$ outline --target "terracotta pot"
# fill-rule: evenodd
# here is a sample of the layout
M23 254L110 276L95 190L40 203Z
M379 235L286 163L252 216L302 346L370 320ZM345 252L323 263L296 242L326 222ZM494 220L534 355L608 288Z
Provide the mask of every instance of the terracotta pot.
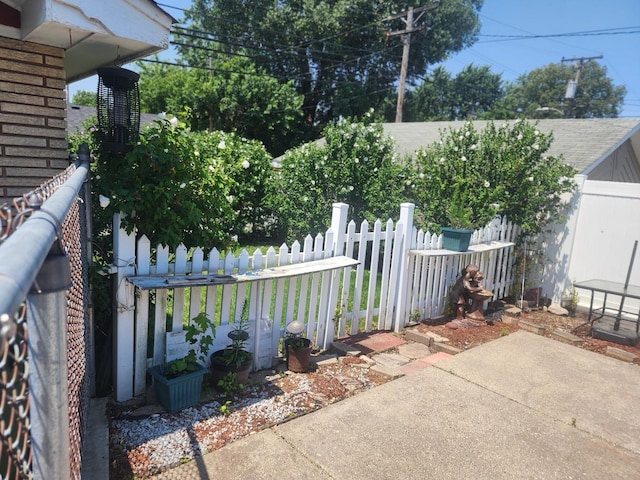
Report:
M232 372L236 374L238 383L245 385L247 384L252 362L252 358L239 365L231 364L233 365L226 364L222 358L221 359L224 350L220 350L213 353L210 357L211 362L210 367L210 371L213 384L219 391L218 382L226 377L228 373Z
M309 339L287 339L285 342L287 354L287 366L288 370L298 373L303 373L309 370L310 357L312 349L311 343ZM291 345L291 342L298 342L302 340L304 344L302 347L295 347Z

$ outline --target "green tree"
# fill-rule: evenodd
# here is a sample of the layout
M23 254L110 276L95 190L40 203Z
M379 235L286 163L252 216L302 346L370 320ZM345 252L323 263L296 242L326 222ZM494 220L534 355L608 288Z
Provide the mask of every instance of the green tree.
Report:
M368 109L380 106L386 97L393 94L399 74L402 52L401 38L387 34L406 27L398 13L406 10L406 3L397 1L373 2L369 0L291 1L256 0L249 5L243 0L194 0L187 17L198 32L184 32L184 36L177 35L181 43L188 44L179 47L180 54L193 65L206 65L207 58L223 50L226 54L249 55L280 81L293 80L295 88L305 97L302 108L307 126L322 126L333 118L363 115ZM430 26L413 33L408 73L409 80L423 74L428 66L443 60L450 54L473 44L479 31L478 13L483 0L449 0L426 12L419 20L416 14L416 27ZM416 1L413 7L432 4L429 0Z
M72 99L71 103L75 105L94 107L96 106L96 92L92 92L84 90L78 90L74 95Z
M572 110L567 112L568 105L564 98L568 82L574 79L576 74L572 65L555 63L536 69L518 78L514 83L506 85L504 98L493 107L492 118L505 118L504 115L514 118L524 115L528 118L559 118L566 116L573 118L606 118L618 116L622 108L626 91L625 86L615 86L607 74L606 68L594 61L588 61L582 68Z
M453 81L451 74L442 67L437 67L433 72L423 79L422 83L408 93L405 103L403 118L407 121L439 121L452 119L454 115L452 83ZM394 121L396 112L396 105L394 101L392 108L386 111L386 117L388 121Z
M438 67L429 75L409 95L405 104L405 120L410 121L427 121L460 120L470 118L482 117L502 95L502 82L500 74L493 74L488 66L477 66L470 64L454 77L442 67ZM386 116L389 122L395 117L395 105L393 111L387 111Z
M412 171L410 166L395 161L394 141L383 134L381 125L373 122L372 112L368 112L361 121L342 119L325 127L323 132L325 139L324 144L310 143L289 151L283 157L276 188L277 194L271 198L286 229L287 241L302 240L302 235L322 233L329 227L332 203L343 202L350 206L349 218L358 223L365 219L372 222L379 218L397 217L400 203L406 200L411 187Z
M151 63L142 63L140 89L142 106L149 111L181 112L188 107L191 112L193 130L219 130L261 141L272 155L278 155L300 141L298 133L302 119L300 110L302 98L289 83L281 83L258 68L249 59L237 57L212 62L211 69L194 69Z

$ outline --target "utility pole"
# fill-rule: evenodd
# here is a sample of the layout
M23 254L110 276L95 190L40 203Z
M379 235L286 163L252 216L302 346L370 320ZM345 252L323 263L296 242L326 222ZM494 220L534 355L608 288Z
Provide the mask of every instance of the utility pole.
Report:
M574 80L570 80L567 85L565 96L565 100L568 100L567 106L564 110L564 118L570 118L575 100L575 96L581 71L586 63L591 60L604 58L600 55L598 56L569 58L565 59L564 56L561 60L562 63L569 62L575 62L574 67L576 71Z
M420 19L424 12L436 8L440 2L435 2L426 6L414 8L410 6L407 11L387 18L383 21L388 21L399 18L405 23L405 29L391 32L387 32L387 38L394 36L401 35L401 39L403 43L403 52L398 90L398 93L395 123L401 123L402 119L405 87L411 40L411 33L425 29L424 25L416 27L413 23ZM415 20L414 14L420 14Z

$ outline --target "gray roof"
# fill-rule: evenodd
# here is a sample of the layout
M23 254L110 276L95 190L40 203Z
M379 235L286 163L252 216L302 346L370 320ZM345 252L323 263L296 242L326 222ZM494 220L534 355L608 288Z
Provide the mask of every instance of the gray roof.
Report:
M588 173L601 161L633 135L633 145L640 156L640 118L614 118L612 119L563 119L529 120L530 123L536 124L539 130L544 133L553 132L554 139L548 151L548 155L563 155L564 161L573 166L581 173ZM459 129L465 125L465 121L383 123L384 134L391 136L395 141L399 155L412 154L419 148L440 140L442 131L448 132L450 128ZM489 121L473 121L475 130L483 130ZM495 120L496 125L503 124L503 120ZM513 119L506 122L512 123Z
M73 133L82 130L83 124L84 121L92 116L97 117L96 107L83 106L67 104L67 133ZM158 114L141 113L141 127L150 123L158 119Z

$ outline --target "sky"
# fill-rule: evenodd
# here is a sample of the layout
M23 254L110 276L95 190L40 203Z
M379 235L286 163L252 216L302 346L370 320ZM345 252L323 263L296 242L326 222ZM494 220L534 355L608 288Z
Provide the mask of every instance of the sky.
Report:
M493 73L500 73L504 81L512 81L534 69L569 58L604 56L598 62L607 69L607 75L616 86L623 85L628 89L620 117L640 118L640 0L486 0L480 12L481 30L478 40L474 45L450 57L442 64L453 76L472 62L476 66L489 65ZM191 4L191 0L156 0L161 7L176 19L181 20L183 13L180 9L187 9ZM92 77L69 85L69 99L79 90L96 91L98 78ZM174 53L170 50L158 54L162 60L172 61ZM596 31L617 29L636 33L603 34ZM535 36L538 38L504 38L514 36Z

